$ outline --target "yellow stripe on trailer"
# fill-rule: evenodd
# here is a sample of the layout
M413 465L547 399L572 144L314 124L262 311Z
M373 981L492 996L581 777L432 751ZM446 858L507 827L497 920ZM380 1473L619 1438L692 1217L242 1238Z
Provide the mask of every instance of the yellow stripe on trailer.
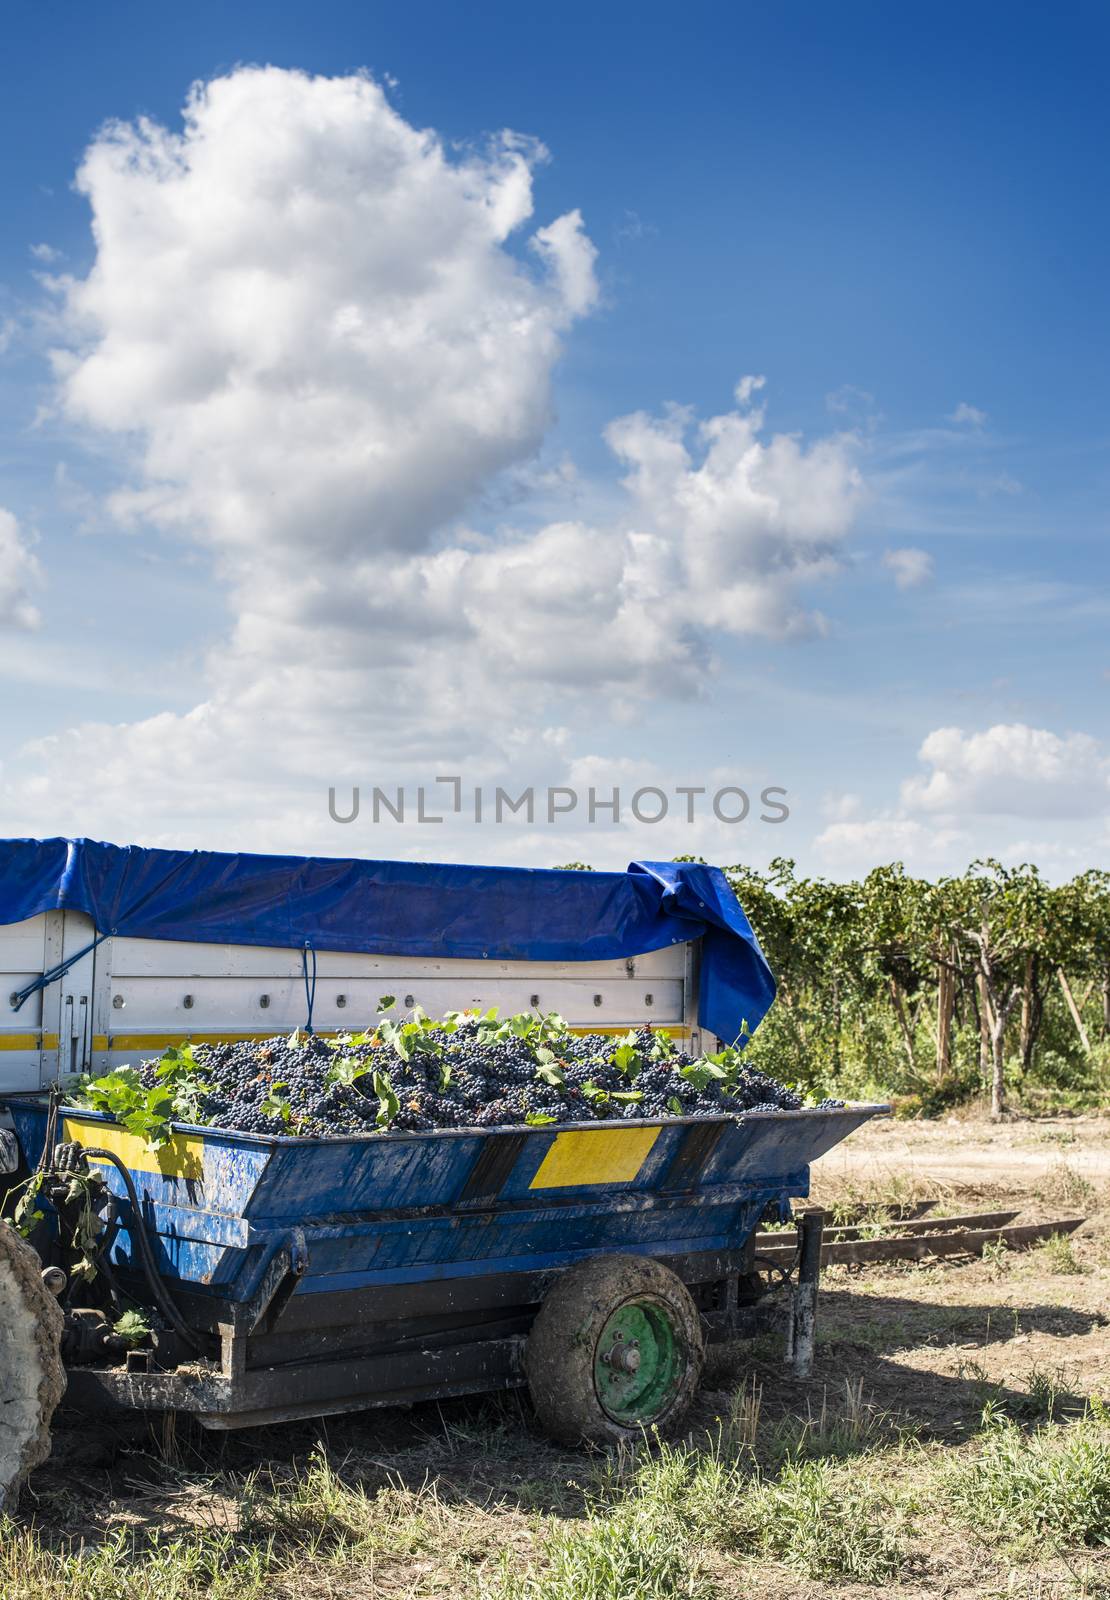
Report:
M637 1177L661 1130L658 1126L622 1129L575 1130L557 1134L530 1185L532 1190L630 1182Z
M142 1173L197 1180L203 1177L203 1138L195 1135L176 1134L164 1145L156 1147L145 1140L121 1128L102 1123L92 1124L68 1117L63 1119L63 1139L85 1148L100 1147L112 1152L131 1170Z
M38 1050L40 1046L40 1035L37 1031L33 1033L8 1033L0 1034L0 1051L21 1051Z

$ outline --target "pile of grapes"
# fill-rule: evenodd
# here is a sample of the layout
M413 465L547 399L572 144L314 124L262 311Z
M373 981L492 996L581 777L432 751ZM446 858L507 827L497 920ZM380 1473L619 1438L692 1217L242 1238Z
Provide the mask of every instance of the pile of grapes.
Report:
M798 1110L801 1096L745 1064L741 1051L732 1047L695 1059L675 1046L664 1033L642 1028L621 1037L573 1034L557 1014L509 1016L452 1013L436 1021L417 1010L404 1022L384 1020L367 1032L326 1038L302 1032L266 1040L183 1047L138 1067L135 1091L150 1096L171 1094L175 1119L224 1129L321 1137L382 1131L481 1128L635 1118L738 1115L747 1111ZM102 1079L90 1085L103 1109L109 1109ZM824 1100L822 1108L844 1103Z

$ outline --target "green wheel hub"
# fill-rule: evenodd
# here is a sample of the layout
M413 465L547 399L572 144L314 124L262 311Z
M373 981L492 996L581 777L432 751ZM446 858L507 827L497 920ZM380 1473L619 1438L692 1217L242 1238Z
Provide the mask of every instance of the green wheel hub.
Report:
M628 1300L611 1314L602 1328L595 1350L593 1369L595 1390L602 1406L611 1418L622 1424L648 1424L666 1410L684 1374L686 1364L675 1324L667 1307L654 1299L641 1298Z

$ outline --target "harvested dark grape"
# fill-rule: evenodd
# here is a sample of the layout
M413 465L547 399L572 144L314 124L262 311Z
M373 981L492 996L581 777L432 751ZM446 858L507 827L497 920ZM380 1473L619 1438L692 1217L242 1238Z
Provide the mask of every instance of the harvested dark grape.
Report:
M735 1048L694 1059L663 1034L643 1027L621 1036L573 1033L556 1015L506 1018L453 1014L438 1022L417 1011L405 1022L384 1021L366 1033L329 1039L300 1032L287 1037L193 1046L200 1082L198 1121L204 1125L245 1132L287 1134L310 1138L341 1137L390 1130L414 1132L637 1119L738 1116L747 1112L796 1111L803 1105L798 1094L750 1066ZM144 1086L153 1086L157 1060L139 1068ZM824 1100L822 1110L843 1103Z

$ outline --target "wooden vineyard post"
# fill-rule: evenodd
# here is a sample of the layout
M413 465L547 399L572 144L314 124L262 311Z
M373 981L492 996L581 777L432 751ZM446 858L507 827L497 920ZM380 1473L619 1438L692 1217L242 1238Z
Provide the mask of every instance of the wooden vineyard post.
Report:
M1089 1055L1091 1047L1088 1035L1080 1013L1075 1001L1062 965L1058 970L1058 979L1071 1016L1077 1030L1084 1051Z

